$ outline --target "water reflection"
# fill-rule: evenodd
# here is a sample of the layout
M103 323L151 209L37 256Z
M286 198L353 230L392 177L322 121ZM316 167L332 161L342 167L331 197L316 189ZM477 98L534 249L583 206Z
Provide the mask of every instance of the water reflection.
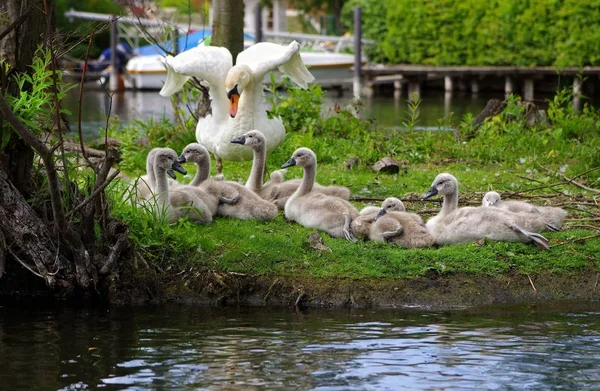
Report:
M150 119L173 118L173 111L170 99L162 97L155 91L125 91L114 93L112 97L112 108L108 92L101 90L95 90L89 89L84 92L84 98L82 102L82 129L87 140L97 138L100 129L104 129L109 108L113 116L118 116L121 122L125 123L139 119ZM446 125L450 122L457 123L464 114L468 112L477 113L482 110L490 97L503 98L493 95L474 98L469 95L452 95L446 94L442 91L431 91L423 95L419 109L418 125L425 127ZM374 119L379 126L400 128L404 127L403 123L408 120L408 101L404 99L395 99L391 96L381 96L364 100L359 108L359 115L365 119ZM325 113L333 113L335 105L344 106L350 103L352 98L349 94L339 97L333 93L327 93L323 109ZM68 93L65 104L66 108L72 112L70 119L73 125L77 123L78 101L78 89L73 89ZM76 125L71 127L76 130Z
M222 310L194 307L144 307L132 309L88 310L59 309L51 310L0 308L0 383L9 389L74 389L80 387L117 389L130 388L139 390L162 388L243 389L281 388L331 390L394 389L431 389L582 388L600 385L600 304L584 304L578 308L574 306L552 308L512 307L487 311L429 312L401 311L311 311L302 314L284 310L232 309Z

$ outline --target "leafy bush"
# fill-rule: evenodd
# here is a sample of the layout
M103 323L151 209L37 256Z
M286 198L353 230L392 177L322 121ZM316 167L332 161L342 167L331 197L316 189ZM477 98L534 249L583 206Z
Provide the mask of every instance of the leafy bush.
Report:
M356 6L362 7L362 33L364 38L376 40L380 40L388 34L388 28L385 22L387 11L387 5L386 1L376 0L349 0L344 5L342 11L342 23L351 31L353 30L354 18L353 13ZM380 45L367 45L364 49L370 61L379 62L387 62L388 60L384 51Z
M378 41L378 48L390 62L439 65L516 65L527 66L554 65L559 67L593 65L600 65L600 0L591 0L583 2L576 0L555 1L551 0L454 0L432 1L409 0L399 1L387 0L377 7L385 8L383 3L387 4L386 28L382 27L382 14L365 12L365 30L374 33L371 37Z
M323 102L325 93L318 84L312 85L306 90L296 87L287 78L284 82L287 90L286 94L279 93L276 85L272 83L270 102L272 106L271 115L281 117L287 132L286 142L273 153L279 159L287 159L293 150L299 146L304 146L313 149L321 161L333 161L344 160L352 156L357 156L367 161L375 160L373 140L382 136L375 131L375 124L371 121L360 119L356 114L360 109L359 105L350 104L345 107L336 107L330 112L323 112ZM368 148L360 148L361 144Z
M174 149L177 153L181 152L186 145L196 141L194 128L182 128L175 125L166 118L156 120L152 119L143 121L138 120L123 126L119 122L116 118L111 123L109 127L109 135L119 140L121 152L121 160L119 163L119 168L130 174L141 174L145 168L145 161L147 153L154 147L168 147Z
M63 83L61 74L57 74L57 85L63 87L58 89L56 98L54 92L54 82L51 67L51 55L49 51L40 50L36 52L32 66L34 72L15 74L15 80L20 92L18 96L7 96L7 101L16 115L34 134L39 135L52 130L56 113L56 99L60 102L74 85ZM4 148L8 143L11 137L17 134L10 131L2 132L0 148ZM67 109L60 108L61 114L71 114ZM1 61L0 66L8 66Z

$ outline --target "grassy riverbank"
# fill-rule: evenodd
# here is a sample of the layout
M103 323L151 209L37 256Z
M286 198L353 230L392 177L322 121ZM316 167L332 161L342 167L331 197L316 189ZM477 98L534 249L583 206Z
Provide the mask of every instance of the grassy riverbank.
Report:
M341 184L349 187L359 208L389 196L402 197L409 211L420 213L425 220L439 209L439 202L423 202L419 199L439 172L450 172L460 180L460 204L479 204L484 191L494 190L541 204L566 207L570 214L564 231L548 234L552 249L542 253L530 245L489 241L437 248L405 250L390 245L370 242L351 243L322 234L324 244L331 250L314 250L306 239L312 231L285 220L282 214L270 222L241 221L219 217L210 226L198 226L185 221L171 226L132 206L122 182L113 184L109 193L113 199L113 214L129 224L134 245L132 273L120 276L124 290L133 281L154 281L151 285L166 298L178 297L186 290L206 293L206 289L215 289L233 276L236 281L262 281L263 294L269 293L276 281L302 281L303 290L332 288L344 281L362 281L369 286L404 279L429 278L433 275L452 280L453 276L528 278L533 275L587 275L600 269L600 244L596 195L567 182L563 176L571 178L599 165L598 115L589 108L580 114L574 112L566 96L560 94L547 111L551 123L528 128L525 123L524 108L512 99L504 112L475 131L471 129L469 116L462 120L460 141L449 131L422 132L412 130L418 119L416 112L406 121L407 131L389 133L373 124L356 119L343 110L327 119L319 114L317 89L309 92L292 92L289 98L276 99L275 112L283 116L288 128L287 140L268 158L268 171L278 169L298 146L314 149L319 159L317 179L322 184ZM171 124L161 123L120 129L123 153L122 166L131 177L142 173L146 151L154 146L165 144L180 152L186 143L193 140L193 130L174 129ZM228 180L246 181L252 162L225 162L224 172ZM403 162L398 174L374 173L369 167L385 155ZM591 171L576 180L597 188L600 171ZM135 141L143 133L150 137L148 147L141 151ZM348 169L344 163L351 157L358 157L359 163ZM299 167L288 170L288 178L302 176ZM187 166L191 177L193 166Z

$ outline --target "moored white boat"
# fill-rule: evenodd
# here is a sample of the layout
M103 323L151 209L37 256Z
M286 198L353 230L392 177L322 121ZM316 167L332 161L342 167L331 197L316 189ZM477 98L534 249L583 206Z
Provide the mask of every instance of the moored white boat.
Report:
M346 53L311 50L309 51L301 51L301 56L304 63L313 75L316 83L326 86L336 86L351 83L352 74L350 69L354 64L354 55ZM126 88L152 90L157 89L161 89L166 78L167 72L165 67L162 62L163 54L148 54L131 57L126 66L125 83ZM263 82L270 83L270 76L268 74ZM245 46L249 46L253 43L249 42ZM186 48L194 47L188 44ZM144 53L148 53L147 49Z

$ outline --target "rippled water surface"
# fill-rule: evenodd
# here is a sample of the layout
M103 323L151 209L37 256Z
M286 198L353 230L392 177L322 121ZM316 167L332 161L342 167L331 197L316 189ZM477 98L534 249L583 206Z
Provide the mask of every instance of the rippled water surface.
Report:
M141 307L85 310L0 307L0 388L8 390L97 388L142 390L149 389L254 389L352 390L375 389L389 390L490 389L600 389L600 303L569 303L561 306L527 306L445 312L427 312L411 310L361 311L317 311L297 312L291 309L216 309L188 306Z
M173 119L173 110L169 99L160 96L157 91L126 91L114 94L111 101L105 91L89 89L85 93L82 102L82 128L87 139L94 139L98 133L98 129L104 129L109 108L112 116L118 116L122 122L130 122L134 120L145 120L152 118L159 121L162 117ZM464 114L470 112L476 114L482 110L489 98L495 98L504 99L502 94L473 97L464 94L448 97L441 91L429 91L422 96L417 125L424 127L445 126L449 123L458 123ZM363 118L376 120L378 124L384 127L403 128L403 123L409 118L407 99L397 100L390 96L379 96L371 99L365 99L360 109L360 114ZM351 93L338 97L335 92L329 91L324 102L324 113L331 112L336 104L343 106L349 103L352 98ZM72 89L67 96L66 106L72 113L70 120L73 124L72 128L76 129L79 100L79 89Z

